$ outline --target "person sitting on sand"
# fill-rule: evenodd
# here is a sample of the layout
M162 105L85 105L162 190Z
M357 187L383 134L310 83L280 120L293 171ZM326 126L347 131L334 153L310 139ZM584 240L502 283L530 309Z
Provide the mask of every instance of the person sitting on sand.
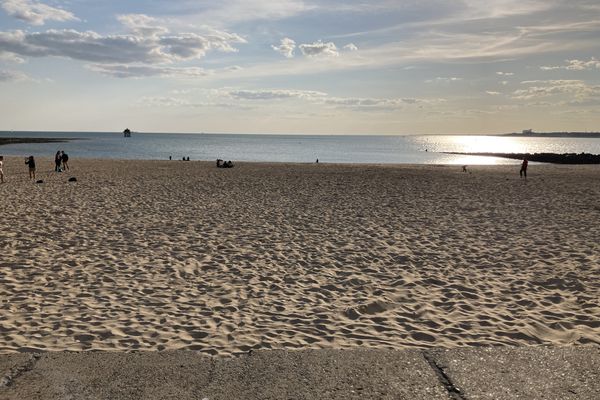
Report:
M28 164L29 168L29 175L30 179L34 179L35 181L35 172L36 168L35 163L34 156L31 155L31 156L25 158L25 164Z
M216 166L217 168L221 168L223 165L223 160L221 159L217 159L216 162Z
M69 158L67 154L63 151L61 151L61 157L63 168L63 170L69 170L68 162Z
M0 183L4 183L3 163L3 156L0 156Z
M526 179L527 175L527 172L528 162L527 158L524 158L521 167L520 172L520 176L523 177L523 175Z
M231 160L228 161L224 163L224 168L233 168L233 164Z

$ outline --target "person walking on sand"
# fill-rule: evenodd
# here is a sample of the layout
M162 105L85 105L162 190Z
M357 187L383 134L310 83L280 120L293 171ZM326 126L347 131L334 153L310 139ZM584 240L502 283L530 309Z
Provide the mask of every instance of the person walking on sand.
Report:
M0 183L4 183L3 163L3 156L0 156Z
M55 172L61 172L61 165L62 161L61 152L59 149L55 155Z
M35 181L35 169L36 171L35 161L33 156L30 156L25 158L25 164L28 164L29 168L29 175L30 179L34 179Z
M67 154L63 151L61 151L61 159L63 167L63 170L69 170L68 161L69 159L68 154Z
M527 158L524 158L521 167L520 172L520 176L526 178L527 176L527 172L528 162Z

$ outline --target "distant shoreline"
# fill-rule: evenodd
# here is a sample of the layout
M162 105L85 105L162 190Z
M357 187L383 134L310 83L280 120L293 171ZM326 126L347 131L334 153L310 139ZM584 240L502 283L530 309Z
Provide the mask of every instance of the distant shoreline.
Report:
M5 145L13 144L32 143L65 143L70 141L74 139L60 138L17 138L13 137L9 138L5 137L0 137L0 146Z
M525 137L523 138L532 137L545 137L568 138L600 138L600 132L534 132L530 133L514 133L502 134L499 136L518 137Z

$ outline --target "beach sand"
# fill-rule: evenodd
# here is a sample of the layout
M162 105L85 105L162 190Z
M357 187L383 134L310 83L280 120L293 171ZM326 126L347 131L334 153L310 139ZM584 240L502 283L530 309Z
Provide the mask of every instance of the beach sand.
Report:
M462 173L460 166L405 166L237 163L234 169L216 169L213 162L70 160L71 172L54 173L51 158L37 160L39 185L30 182L22 158L5 157L6 184L0 185L0 351L117 350L161 350L188 349L226 356L255 349L456 347L477 345L600 344L600 166L565 166L531 165L527 180L518 178L519 166L469 166L470 173ZM66 182L73 175L78 182Z

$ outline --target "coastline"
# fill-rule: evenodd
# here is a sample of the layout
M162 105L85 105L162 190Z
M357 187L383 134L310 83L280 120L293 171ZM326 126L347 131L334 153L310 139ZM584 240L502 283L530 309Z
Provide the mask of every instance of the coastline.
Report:
M64 143L77 139L65 138L37 138L15 137L0 137L0 146L4 145L13 144L41 143Z
M595 280L600 273L598 236L588 225L600 216L598 166L531 166L528 179L520 179L516 166L473 166L464 174L459 166L236 163L233 169L215 169L214 162L70 160L71 171L54 174L50 157L38 159L39 186L29 181L21 157L6 157L4 169L8 182L0 186L5 209L0 223L4 288L0 305L0 352L105 350L112 351L188 349L224 357L257 349L452 348L467 346L496 346L600 344L600 317ZM66 182L72 176L78 177L75 183Z

